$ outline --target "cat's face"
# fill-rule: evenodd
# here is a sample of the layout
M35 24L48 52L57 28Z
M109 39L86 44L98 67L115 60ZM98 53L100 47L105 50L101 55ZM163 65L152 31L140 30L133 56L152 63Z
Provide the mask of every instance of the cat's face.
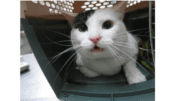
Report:
M96 53L108 53L109 51L109 50L108 46L112 45L117 42L120 41L122 42L124 40L125 42L126 28L121 18L120 20L120 14L112 11L108 9L102 9L104 10L89 11L81 13L75 17L73 24L73 27L71 33L72 42L73 46L81 46L82 50L83 49L81 53L85 56L90 55L97 57L98 57L100 56L101 55ZM77 41L72 41L75 40Z

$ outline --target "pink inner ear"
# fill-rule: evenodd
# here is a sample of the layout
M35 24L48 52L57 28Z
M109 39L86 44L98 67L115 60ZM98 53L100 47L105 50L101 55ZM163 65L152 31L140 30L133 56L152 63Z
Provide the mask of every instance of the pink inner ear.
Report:
M116 12L123 14L126 12L126 6L128 3L128 1L122 1L118 2L113 8L112 6L112 10L114 10Z

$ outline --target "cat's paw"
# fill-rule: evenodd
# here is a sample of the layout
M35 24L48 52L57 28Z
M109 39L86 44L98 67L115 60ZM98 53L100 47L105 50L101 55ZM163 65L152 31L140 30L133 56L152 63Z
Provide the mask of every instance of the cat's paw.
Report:
M129 85L138 83L146 81L146 77L142 74L139 74L139 75L128 77L130 78L127 78Z

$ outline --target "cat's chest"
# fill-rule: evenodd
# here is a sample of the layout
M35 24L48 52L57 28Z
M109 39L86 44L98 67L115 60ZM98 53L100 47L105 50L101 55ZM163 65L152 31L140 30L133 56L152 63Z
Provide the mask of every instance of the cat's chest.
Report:
M116 73L120 71L121 67L122 64L123 66L123 61L122 61L119 59L111 58L107 58L109 59L98 59L94 60L88 59L82 59L83 65L95 71L100 73L104 74L108 75L107 74L111 75Z

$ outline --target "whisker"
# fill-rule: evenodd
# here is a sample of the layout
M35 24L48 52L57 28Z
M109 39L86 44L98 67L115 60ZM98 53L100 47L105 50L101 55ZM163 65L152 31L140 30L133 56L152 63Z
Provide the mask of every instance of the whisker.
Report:
M113 36L113 39L120 38L127 39L129 37L125 36L122 36L118 35L120 36L116 35L118 36Z
M73 61L78 57L76 56L75 56L68 66L65 72L66 74L69 69L69 67Z
M53 87L54 89L54 85L55 81L59 74L62 70L64 67L73 56L77 54L75 53L77 53L82 50L82 48L77 51L67 60L59 71L57 75L53 81Z
M118 51L117 53L115 49L114 52L118 54L117 57L121 57L119 58L121 59L125 62L122 63L126 63L124 59L123 60L123 56L122 58L118 53ZM110 44L110 46L111 46L111 45ZM112 50L113 50L113 49L112 48Z
M144 32L144 30L142 31L135 35L138 35Z
M67 45L59 44L55 42L54 42L45 35L43 31L42 31L44 35L48 40L57 45L64 46L73 46L71 45Z
M143 69L149 74L152 76L152 75L143 68L144 67L139 64L139 63L126 53L120 49L119 49L113 45L111 46L117 49L127 56L135 62Z
M129 48L138 48L138 49L144 50L150 53L153 53L147 50L150 50L150 49L146 49L136 46L130 44L119 42L113 44L120 46L129 47ZM130 45L130 46L124 46L124 45ZM122 43L122 44L118 44L118 43ZM132 46L132 47L130 47L130 46ZM123 45L123 44L125 44ZM155 50L154 50L155 51Z
M56 43L61 42L74 41L78 41L76 40L64 40L62 41L56 41ZM51 43L39 43L42 44L53 44Z
M111 48L110 46L107 46L111 51L110 51L112 54L116 62L118 62L115 57L116 54L114 52ZM112 51L112 52L111 51Z
M127 36L128 35L124 33L128 33L126 32L123 33L120 33L113 36L113 37L120 36L125 36L123 35Z
M48 64L43 68L43 72L45 70L48 65L52 62L54 62L54 59L55 61L58 57L59 59L60 54L61 53L57 54L54 58L50 60Z
M50 30L48 30L59 34L60 34L67 37L71 38L71 37L62 33L56 31ZM72 38L75 39L77 38ZM45 30L47 30L46 28Z
M75 47L71 47L63 51L55 56L53 57L55 58L51 59L49 63L44 67L43 72L49 64L53 61L54 62L53 60L57 60L57 58L58 58L63 54L72 50L75 48L77 48L81 46L77 46Z
M115 37L111 39L113 39L118 40L116 39L120 39L117 41L121 41L126 39L127 40L129 38L125 37L126 38L120 37ZM119 38L124 38L122 39Z
M145 31L143 31L137 34L132 34L134 35L138 35L142 33L143 32ZM144 33L145 34L146 34L150 31L149 30Z
M109 46L109 47L116 56L117 56L116 52ZM117 58L121 58L123 57L119 57Z
M140 31L138 30L150 29L148 28L141 28L143 29L131 30L127 32L129 32Z
M132 35L134 36L138 36L149 37L149 35ZM151 37L154 38L155 40L155 37Z

